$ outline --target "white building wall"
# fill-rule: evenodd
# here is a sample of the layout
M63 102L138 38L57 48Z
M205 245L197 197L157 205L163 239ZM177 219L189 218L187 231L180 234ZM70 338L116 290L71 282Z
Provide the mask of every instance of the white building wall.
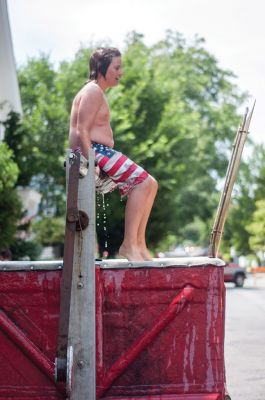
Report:
M22 109L19 89L17 77L16 67L13 49L11 32L10 27L8 14L7 1L5 0L0 0L0 121L4 120L11 109L21 114L22 114ZM3 140L3 127L0 123L0 140Z

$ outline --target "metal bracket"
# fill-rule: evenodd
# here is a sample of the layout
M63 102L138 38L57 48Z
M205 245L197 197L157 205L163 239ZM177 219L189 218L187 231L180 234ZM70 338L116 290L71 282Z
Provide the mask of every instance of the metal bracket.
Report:
M71 208L67 210L67 222L70 224L76 222L75 229L76 231L80 231L84 230L88 227L89 223L89 218L86 212L85 212L76 208Z
M67 353L67 359L66 382L66 392L69 397L70 395L72 390L73 382L73 346L68 346Z
M80 163L79 174L79 178L83 178L87 175L88 171L89 164L88 161L85 161L81 160Z
M76 222L78 221L79 217L79 212L77 208L69 208L67 211L67 222L71 223Z
M66 381L67 363L67 359L65 358L60 358L56 357L55 360L55 381L58 382L64 382Z
M76 231L80 231L84 230L88 227L89 223L89 218L86 212L79 210L78 213L78 220L76 226Z

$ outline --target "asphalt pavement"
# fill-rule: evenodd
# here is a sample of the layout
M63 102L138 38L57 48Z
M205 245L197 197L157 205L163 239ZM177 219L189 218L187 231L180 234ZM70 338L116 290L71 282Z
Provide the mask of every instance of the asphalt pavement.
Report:
M228 391L232 400L265 400L265 273L263 274L257 274L255 279L252 275L249 275L243 288L235 288L233 284L226 284L226 323L225 346L226 378Z

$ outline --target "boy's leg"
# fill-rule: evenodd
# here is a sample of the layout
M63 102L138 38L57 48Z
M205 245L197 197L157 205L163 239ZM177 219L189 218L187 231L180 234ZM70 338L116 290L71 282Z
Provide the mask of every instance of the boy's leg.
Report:
M138 232L138 246L140 250L141 255L143 256L144 260L152 260L152 257L146 245L146 229L148 220L151 212L155 197L156 197L158 186L157 182L154 178L150 176L152 184L152 188L146 201L145 208L139 227Z
M133 260L137 261L151 259L151 257L147 249L145 239L145 232L147 223L151 210L157 189L157 182L140 167L127 157L121 153L107 146L93 142L93 147L99 167L111 178L113 182L123 182L122 178L126 175L126 179L133 177L137 179L136 170L138 174L138 178L141 178L141 174L145 175L143 182L137 184L133 189L128 197L125 212L125 226L124 239L119 251L120 255L124 256L129 260Z
M146 221L145 226L150 212L150 202L153 204L153 195L151 196L153 189L154 184L153 183L154 179L149 176L145 181L137 185L131 192L127 200L125 211L125 218L124 239L122 244L119 250L119 254L125 257L131 261L140 261L145 259L142 255L140 251L138 243L138 239L139 229L142 221ZM152 200L148 202L149 196ZM148 203L149 205L147 209Z

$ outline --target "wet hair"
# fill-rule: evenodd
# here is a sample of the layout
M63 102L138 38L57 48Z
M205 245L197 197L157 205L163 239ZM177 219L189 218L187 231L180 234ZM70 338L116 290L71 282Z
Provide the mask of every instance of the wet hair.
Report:
M105 48L101 47L101 48L96 49L94 53L91 56L89 62L90 71L89 80L97 80L100 74L104 77L106 76L107 70L112 61L113 57L120 57L121 55L120 51L116 48L112 47L113 48Z

